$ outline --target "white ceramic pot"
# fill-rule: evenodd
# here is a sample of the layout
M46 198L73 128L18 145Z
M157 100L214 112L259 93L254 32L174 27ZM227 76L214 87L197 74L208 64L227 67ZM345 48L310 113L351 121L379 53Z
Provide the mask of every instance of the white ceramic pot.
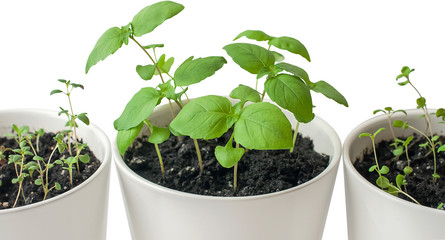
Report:
M314 140L315 150L331 156L329 166L317 177L299 186L280 192L256 196L244 197L218 197L197 195L173 190L157 185L142 178L127 167L117 149L116 140L113 144L114 157L119 177L131 233L133 240L171 240L175 239L194 240L284 240L292 239L321 240L341 154L341 143L337 134L325 121L317 117L309 125L302 124L299 131L305 136L309 136ZM151 120L155 125L165 126L172 120L169 108L165 105L158 108L153 112ZM288 114L289 119L294 119L292 115Z
M344 144L344 165L345 187L347 209L348 231L349 240L391 240L395 239L412 240L441 240L445 239L445 211L435 209L418 205L401 199L391 195L383 191L369 182L358 173L352 164L358 159L362 159L363 153L365 149L372 150L372 144L370 138L365 138L359 139L359 134L367 132L373 133L380 128L383 127L388 129L378 134L376 138L376 143L382 140L388 140L393 138L389 128L386 115L382 115L373 118L357 126L347 137ZM393 119L408 121L409 124L421 130L425 130L427 125L425 119L418 119L423 112L422 110L408 110L408 116L401 114L394 115ZM432 115L432 126L436 134L443 134L444 125L438 123L439 119ZM410 136L414 131L394 128L395 136Z
M89 178L77 187L63 194L44 201L12 209L0 210L0 239L5 240L43 239L48 240L106 240L106 234L109 176L111 163L111 145L108 138L102 130L93 125L87 126L79 123L78 134L89 146L96 156L102 163L98 170ZM0 135L2 136L6 133L11 133L13 123L19 126L27 125L33 131L43 128L46 132L65 129L66 118L56 116L58 112L40 110L21 109L17 110L8 110L0 111Z

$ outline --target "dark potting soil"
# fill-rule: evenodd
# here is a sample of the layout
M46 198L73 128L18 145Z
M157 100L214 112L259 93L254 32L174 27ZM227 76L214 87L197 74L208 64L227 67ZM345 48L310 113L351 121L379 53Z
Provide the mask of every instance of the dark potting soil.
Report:
M73 186L70 185L70 179L68 170L63 169L60 165L55 164L53 168L49 169L49 186L52 187L57 181L61 186L61 190L52 189L47 195L46 200L66 192L79 185L92 175L99 167L101 163L94 155L88 147L82 151L81 154L88 154L90 157L90 162L86 164L79 161L79 167L80 171L73 170ZM17 177L14 164L7 164L9 155L14 153L10 151L6 151L4 154L7 160L0 161L0 179L2 183L0 187L0 211L3 209L12 208L16 199L19 187L19 183L13 184L12 179ZM26 177L22 186L25 199L23 197L21 192L15 207L17 207L39 202L43 200L44 194L43 188L34 184L34 180L38 178L39 174L36 170L33 174L33 179ZM39 150L38 155L42 157L47 162L56 144L54 138L56 134L52 133L45 133L39 140ZM6 138L0 138L0 146L13 149L19 148L18 145L14 139ZM62 158L67 158L68 150L67 150L61 155L57 149L52 158L52 162ZM31 160L32 156L26 159L25 164Z
M251 150L246 151L239 163L238 172L238 183L237 192L233 191L233 168L228 169L221 166L214 156L214 150L217 145L224 146L230 138L230 132L217 139L204 141L198 140L203 161L204 170L201 174L193 142L190 138L184 136L181 143L177 138L171 135L170 139L159 145L165 168L165 178L162 177L159 161L153 144L148 143L147 137L139 138L134 146L128 149L124 157L125 163L137 174L150 181L168 188L195 194L217 196L250 196L271 193L294 187L310 180L318 175L328 166L329 156L317 153L313 149L313 142L308 138L302 138L299 134L296 142L296 146L293 153L288 150L269 150L265 151Z
M413 172L405 178L407 182L407 193L423 205L428 207L437 208L440 204L445 202L445 154L442 152L436 155L437 159L437 173L441 176L435 183L433 180L434 165L433 156L428 150L418 146L428 140L415 135L408 147L408 151L410 160L410 165L413 169ZM377 157L381 168L384 164L390 169L389 173L385 175L395 186L396 178L398 174L403 174L404 167L408 165L405 153L396 159L391 151L395 148L389 145L394 142L382 141L376 145ZM363 161L357 160L354 165L358 172L370 182L377 186L376 181L378 177L378 173L374 172L369 172L369 168L376 163L372 149L367 149L364 153ZM403 194L398 194L398 197L413 202L413 201ZM445 138L442 137L438 140L445 144ZM445 206L440 209L445 210Z

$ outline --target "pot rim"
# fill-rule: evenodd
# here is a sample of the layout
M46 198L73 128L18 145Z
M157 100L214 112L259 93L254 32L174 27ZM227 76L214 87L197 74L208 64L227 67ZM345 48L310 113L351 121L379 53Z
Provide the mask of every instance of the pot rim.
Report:
M367 189L367 191L371 191L375 192L384 198L387 198L388 200L416 210L429 211L433 214L441 214L445 215L445 211L422 205L407 201L387 193L383 191L365 179L355 168L352 163L350 152L351 146L355 140L356 141L359 135L364 132L369 129L369 125L372 125L377 123L382 122L382 126L387 123L387 119L386 115L378 115L380 116L375 116L361 123L354 128L347 136L344 142L343 149L343 158L344 172L349 172L354 179L354 181L357 181ZM420 115L425 113L420 109L409 109L405 111L407 112L408 116L413 115ZM399 116L403 116L402 113L397 113L393 115L395 117ZM431 111L435 111L437 109L428 109Z
M202 195L184 192L161 186L145 179L137 174L124 163L117 147L116 138L117 140L117 133L113 138L112 148L113 148L114 161L117 169L124 173L124 177L128 176L134 181L146 187L154 190L162 194L166 194L178 197L189 198L212 201L247 201L256 200L274 197L281 195L288 194L294 191L305 188L315 183L319 180L322 179L331 172L335 170L340 161L342 151L342 147L340 139L338 135L335 131L326 121L316 115L313 121L319 122L319 124L324 126L324 130L329 136L334 148L334 153L331 157L328 167L322 172L314 178L298 186L277 192L265 194L250 196L230 197L214 196ZM158 111L160 111L164 108L169 108L166 104L159 107Z
M104 172L108 165L110 165L112 156L111 145L110 141L104 131L94 124L90 123L90 125L86 127L95 133L94 135L98 138L100 138L103 144L104 150L105 155L101 162L101 164L97 170L87 179L77 186L70 190L64 193L49 199L35 203L19 207L0 210L0 215L4 214L8 214L23 211L25 211L42 206L48 205L54 202L67 197L82 189ZM12 114L28 112L32 114L40 114L49 118L57 119L58 120L62 118L57 117L58 112L51 110L31 108L17 108L13 109L0 110L0 115L7 114Z

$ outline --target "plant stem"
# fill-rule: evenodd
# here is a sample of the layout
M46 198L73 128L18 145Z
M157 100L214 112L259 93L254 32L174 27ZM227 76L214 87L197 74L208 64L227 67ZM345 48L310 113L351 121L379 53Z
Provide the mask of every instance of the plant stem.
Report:
M200 149L198 143L199 142L195 139L193 139L193 140L195 147L196 152L198 159L200 170L201 174L203 171L203 166L201 154Z
M436 175L437 173L437 163L435 149L435 142L430 139L426 134L414 127L410 125L408 125L408 127L418 132L426 138L430 145L430 150L431 150L433 154L434 166L434 173L432 174ZM434 176L434 182L436 182L436 178Z
M418 201L408 194L403 191L399 189L399 192L403 194L415 202L416 204L421 205Z
M162 158L158 144L154 143L154 144L159 161L162 174L163 178L165 178L165 173L164 166ZM149 121L147 119L143 121L148 127L151 135L152 131L153 133L153 128Z
M238 185L237 182L238 178L237 180L238 170L238 161L234 166L234 192L238 191L237 190ZM239 148L239 143L236 143L236 148ZM233 138L233 133L232 136L231 138Z
M158 144L154 144L159 160L160 165L163 178L165 178L165 173L164 166L161 154L159 148Z
M291 154L293 151L295 146L296 140L298 133L298 131L300 123L301 122L297 121L296 127L294 131L293 142L292 148L290 150Z
M46 185L48 185L48 174L49 170L48 167L50 163L53 156L53 155L58 148L58 143L54 148L52 152L51 153L50 158L49 156L48 163L46 165ZM42 178L42 180L42 186L44 183Z
M148 52L134 37L135 36L130 36L130 40L131 39L143 50L153 63L154 64L159 75L162 83L165 83L163 78L162 73L158 66L157 67L157 63ZM173 118L175 117L175 113L173 108L171 100L169 98L169 105L171 113Z
M238 191L237 190L237 182L238 168L238 164L237 162L234 166L234 186L233 184L234 188L234 192Z

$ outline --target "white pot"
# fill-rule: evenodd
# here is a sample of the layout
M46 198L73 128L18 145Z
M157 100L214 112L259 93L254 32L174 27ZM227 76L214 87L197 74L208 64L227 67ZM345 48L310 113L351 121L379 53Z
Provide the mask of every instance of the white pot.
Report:
M373 133L381 127L387 128L387 130L383 131L377 135L376 142L392 139L392 135L388 128L389 128L386 115L382 115L373 118L357 126L347 137L344 144L344 163L345 189L347 209L348 230L349 240L374 240L378 239L383 240L387 239L420 240L445 239L445 211L419 205L401 199L391 195L383 191L369 182L358 173L352 164L358 159L362 159L363 153L365 149L372 150L372 144L370 138L365 138L359 139L359 134L364 133ZM401 114L394 115L393 119L408 121L409 124L423 131L427 128L425 119L418 119L423 112L422 110L408 110L408 116ZM432 126L436 134L443 134L443 131L437 131L444 128L444 125L438 123L439 119L432 115ZM414 132L411 130L404 130L400 128L394 128L395 136L410 136ZM394 178L389 180L395 182Z
M109 179L111 156L111 145L106 135L95 125L86 126L79 123L78 134L90 148L102 163L98 170L89 178L81 184L68 192L44 201L12 209L0 210L0 239L7 240L42 239L49 240L105 240L106 233ZM0 111L0 135L2 136L6 133L11 133L13 124L20 126L26 125L30 127L30 132L43 128L46 132L57 131L65 129L66 118L56 116L58 112L40 110L20 109L18 110L8 110Z
M244 197L223 197L205 196L181 192L160 186L146 180L133 172L123 161L114 140L113 147L115 161L120 182L132 237L133 240L171 240L175 239L194 240L273 240L301 239L308 240L321 240L341 154L341 143L337 134L325 121L317 117L309 124L301 124L299 130L304 136L309 136L314 140L315 150L331 156L329 166L317 177L299 186L280 192L256 196ZM163 105L154 111L151 118L155 125L166 126L172 119L167 105ZM288 119L294 119L292 115L288 114Z

